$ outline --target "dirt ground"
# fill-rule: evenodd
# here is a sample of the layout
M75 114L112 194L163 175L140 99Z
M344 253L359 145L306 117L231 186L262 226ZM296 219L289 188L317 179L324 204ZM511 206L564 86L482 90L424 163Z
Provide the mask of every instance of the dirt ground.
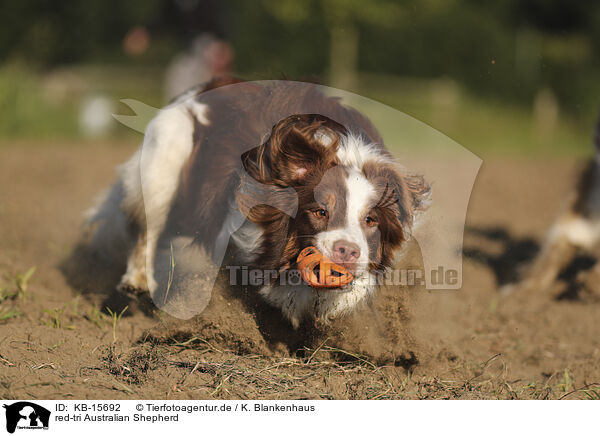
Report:
M70 278L71 264L80 260L76 249L83 210L90 206L95 195L112 180L114 166L130 155L136 145L3 145L0 151L0 399L134 399L138 398L201 399L572 399L600 398L600 328L597 299L558 289L548 294L535 293L500 296L498 286L514 278L518 267L535 255L541 240L573 182L581 163L562 159L486 158L471 198L465 241L464 288L453 292L387 289L372 305L329 330L315 330L309 341L303 339L307 329L295 332L270 318L257 315L249 302L218 291L203 317L183 323L154 310L146 300L128 300L106 290L116 277L102 270L90 270L82 282ZM106 314L106 306L116 315Z

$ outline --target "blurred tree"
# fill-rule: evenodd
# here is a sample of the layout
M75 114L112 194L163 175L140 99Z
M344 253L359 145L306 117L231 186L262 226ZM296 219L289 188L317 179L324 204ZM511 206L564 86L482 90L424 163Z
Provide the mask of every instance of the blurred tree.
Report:
M131 60L122 49L123 40L129 31L137 26L148 28L154 43L147 57L140 58L135 61L165 62L196 35L204 31L223 35L225 24L222 20L221 3L217 0L87 0L83 1L69 0L54 2L47 0L23 0L18 2L2 0L0 4L0 59L20 59L41 67L79 62L127 62Z
M275 17L288 26L301 24L316 14L323 16L324 20L329 32L329 78L331 85L343 88L350 88L355 87L359 56L359 26L378 27L390 28L398 25L402 16L403 8L399 3L393 0L373 0L366 6L364 1L358 0L263 0L265 8Z
M530 103L541 89L552 89L561 105L576 111L594 104L600 91L600 3L593 0L511 0L491 2L476 0L372 0L368 2L356 0L128 0L64 0L58 3L47 0L0 0L0 59L5 62L16 59L41 68L76 63L138 63L164 66L197 35L208 32L231 41L235 49L237 69L248 77L278 78L284 76L303 79L328 77L333 85L352 88L357 71L427 78L447 77L482 95L489 94ZM148 50L124 52L124 37L137 28L147 31Z

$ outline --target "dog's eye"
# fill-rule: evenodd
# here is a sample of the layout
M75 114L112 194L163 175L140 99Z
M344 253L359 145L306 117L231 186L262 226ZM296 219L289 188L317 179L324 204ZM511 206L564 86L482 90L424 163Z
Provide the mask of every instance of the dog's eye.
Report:
M319 218L324 218L328 217L328 211L324 209L320 208L319 208L312 211L315 216Z
M365 219L365 224L369 227L373 227L377 225L378 223L379 222L375 218L371 216L367 216Z

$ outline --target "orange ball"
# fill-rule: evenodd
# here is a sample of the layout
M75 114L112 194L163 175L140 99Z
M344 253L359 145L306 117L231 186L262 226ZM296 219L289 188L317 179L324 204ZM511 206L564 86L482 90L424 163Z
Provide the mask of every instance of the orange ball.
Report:
M311 246L302 250L298 256L297 261L299 271L301 276L311 287L320 288L335 288L344 286L350 283L354 278L352 274L345 268L333 262L326 257L315 247Z

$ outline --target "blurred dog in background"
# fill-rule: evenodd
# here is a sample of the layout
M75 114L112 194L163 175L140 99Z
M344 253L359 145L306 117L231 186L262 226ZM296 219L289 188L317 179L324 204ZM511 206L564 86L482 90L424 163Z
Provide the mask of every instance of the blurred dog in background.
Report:
M568 206L556 219L548 234L540 252L532 264L526 271L520 282L504 286L501 292L508 294L518 290L526 290L547 292L552 290L564 271L576 262L577 257L584 255L597 260L600 251L600 119L598 119L593 137L595 148L595 154L582 172L568 202ZM600 283L600 263L596 263L581 270L571 281L570 285L577 287L585 287L593 293L598 294L596 290L589 287L596 283Z

